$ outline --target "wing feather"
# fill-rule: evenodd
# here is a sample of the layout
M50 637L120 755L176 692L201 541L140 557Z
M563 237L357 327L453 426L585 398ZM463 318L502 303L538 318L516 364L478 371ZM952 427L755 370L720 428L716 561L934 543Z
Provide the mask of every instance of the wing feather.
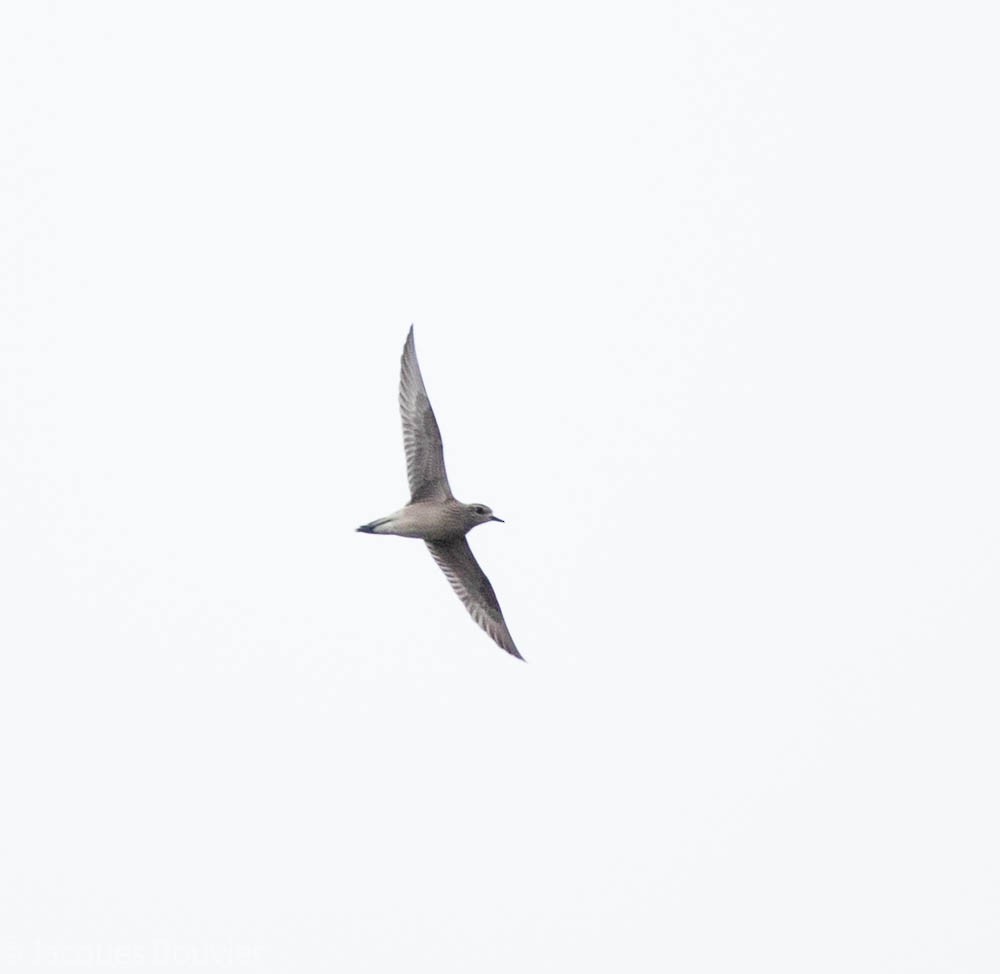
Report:
M413 331L411 325L401 360L399 399L409 484L411 492L411 503L430 500L444 501L453 497L446 473L443 455L443 446L440 431L428 398L416 356Z
M427 547L474 621L504 650L519 659L524 659L517 649L506 625L492 585L476 560L466 539L462 538L446 542L426 541Z

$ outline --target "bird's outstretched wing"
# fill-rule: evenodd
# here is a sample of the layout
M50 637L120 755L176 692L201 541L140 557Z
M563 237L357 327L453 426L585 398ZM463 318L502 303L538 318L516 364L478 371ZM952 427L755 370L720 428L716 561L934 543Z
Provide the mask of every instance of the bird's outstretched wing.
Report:
M401 411L408 478L411 492L411 503L430 500L443 501L453 497L447 478L444 462L441 434L427 395L415 351L413 329L411 325L401 360L399 402Z
M493 587L475 559L466 539L462 538L445 542L427 541L427 547L472 617L502 649L519 659L523 659L516 647L506 625Z

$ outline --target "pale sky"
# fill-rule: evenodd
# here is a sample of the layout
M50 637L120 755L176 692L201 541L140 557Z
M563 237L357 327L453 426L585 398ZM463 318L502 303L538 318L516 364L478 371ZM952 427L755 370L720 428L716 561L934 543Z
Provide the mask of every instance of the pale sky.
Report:
M995 16L989 4L406 4L7 3L0 20L0 777L0 971L476 972L595 971L800 974L994 974L1000 967L1000 742L997 187ZM472 622L420 542L353 531L408 500L396 394L400 353L411 322L457 497L489 504L502 519L469 535L527 665L506 656Z

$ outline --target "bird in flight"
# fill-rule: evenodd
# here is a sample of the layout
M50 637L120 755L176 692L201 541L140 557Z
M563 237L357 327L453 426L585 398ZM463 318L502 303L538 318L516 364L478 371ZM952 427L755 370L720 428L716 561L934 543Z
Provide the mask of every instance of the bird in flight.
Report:
M505 622L494 589L473 555L465 536L473 527L491 521L503 522L483 503L464 504L453 496L446 474L441 434L426 392L416 355L412 325L402 353L399 397L408 477L411 494L410 502L398 511L357 528L363 533L393 535L422 539L454 590L476 623L504 650L522 660Z

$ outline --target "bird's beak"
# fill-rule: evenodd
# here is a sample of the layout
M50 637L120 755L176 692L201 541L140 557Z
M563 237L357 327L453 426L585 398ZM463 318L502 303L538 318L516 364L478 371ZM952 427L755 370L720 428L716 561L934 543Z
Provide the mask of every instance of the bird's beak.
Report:
M499 522L500 523L506 523L503 521L504 520L499 518L494 515L495 516L491 516L490 520Z

